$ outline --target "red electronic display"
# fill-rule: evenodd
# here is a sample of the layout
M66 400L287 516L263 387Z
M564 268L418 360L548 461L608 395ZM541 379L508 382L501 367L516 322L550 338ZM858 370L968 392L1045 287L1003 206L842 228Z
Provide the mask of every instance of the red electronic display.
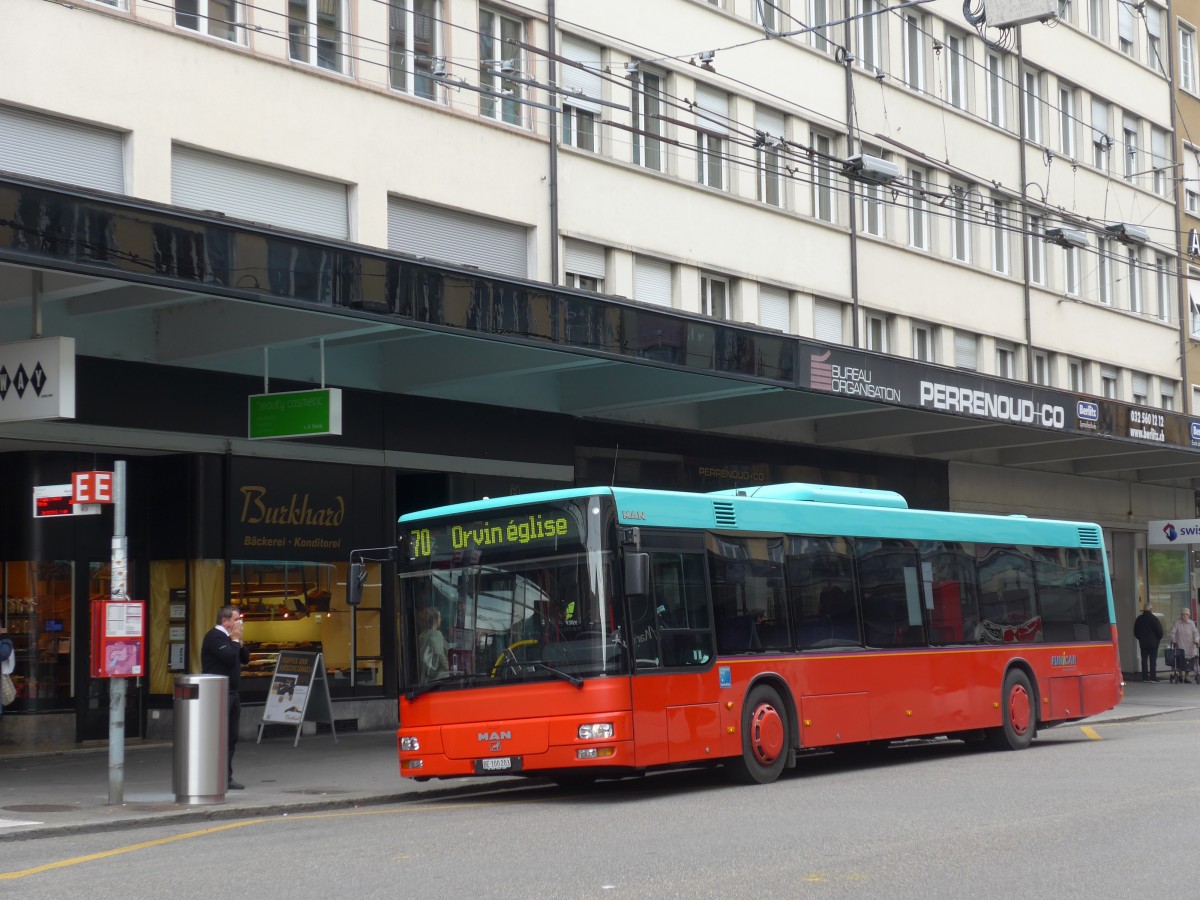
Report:
M34 518L73 515L73 505L70 493L64 495L34 496Z

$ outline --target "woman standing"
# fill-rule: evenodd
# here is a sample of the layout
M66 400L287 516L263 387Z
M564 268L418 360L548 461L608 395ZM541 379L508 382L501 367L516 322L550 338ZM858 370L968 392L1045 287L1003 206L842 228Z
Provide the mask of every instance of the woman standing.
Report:
M419 665L422 684L448 676L449 670L446 638L441 631L441 614L436 608L428 607L419 614L423 629L418 637Z
M1186 663L1177 663L1175 667L1184 671L1182 681L1187 682L1188 678L1186 673L1191 670L1193 661L1197 654L1197 647L1200 643L1200 635L1195 624L1191 619L1191 610L1185 606L1181 611L1180 616L1173 624L1169 635L1171 644L1175 647L1177 654L1181 653Z
M15 687L10 677L15 668L15 650L11 639L4 636L7 632L6 627L0 626L0 715L4 707L12 703L16 695Z

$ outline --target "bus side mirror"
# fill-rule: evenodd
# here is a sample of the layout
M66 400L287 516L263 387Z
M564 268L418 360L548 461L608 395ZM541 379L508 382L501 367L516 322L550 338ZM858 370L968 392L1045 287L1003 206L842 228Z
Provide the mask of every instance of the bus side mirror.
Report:
M627 596L636 596L648 594L650 589L649 578L649 554L642 552L627 552L624 557L625 592Z
M346 601L348 606L354 607L361 603L363 590L367 572L364 563L351 563L347 583L347 594Z

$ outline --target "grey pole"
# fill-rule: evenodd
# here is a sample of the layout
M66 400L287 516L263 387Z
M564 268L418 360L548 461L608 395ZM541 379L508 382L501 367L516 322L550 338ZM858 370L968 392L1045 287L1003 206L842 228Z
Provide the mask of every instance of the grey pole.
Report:
M109 805L123 804L125 731L126 679L115 677L109 681L110 706L109 727ZM126 534L126 495L125 460L115 461L113 485L114 509L114 531L112 545L110 595L114 600L126 600L127 585L128 545Z

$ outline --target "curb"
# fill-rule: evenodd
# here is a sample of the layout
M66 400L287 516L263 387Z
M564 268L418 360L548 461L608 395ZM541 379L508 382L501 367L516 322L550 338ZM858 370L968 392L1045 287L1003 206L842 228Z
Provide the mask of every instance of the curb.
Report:
M233 807L215 806L102 821L65 823L58 825L45 825L14 831L0 831L0 843L76 835L122 831L168 824L223 822L246 819L272 818L369 806L421 802L427 799L441 799L493 791L508 787L519 787L542 784L542 779L508 779L491 784L481 783L430 789L413 792L332 799Z

